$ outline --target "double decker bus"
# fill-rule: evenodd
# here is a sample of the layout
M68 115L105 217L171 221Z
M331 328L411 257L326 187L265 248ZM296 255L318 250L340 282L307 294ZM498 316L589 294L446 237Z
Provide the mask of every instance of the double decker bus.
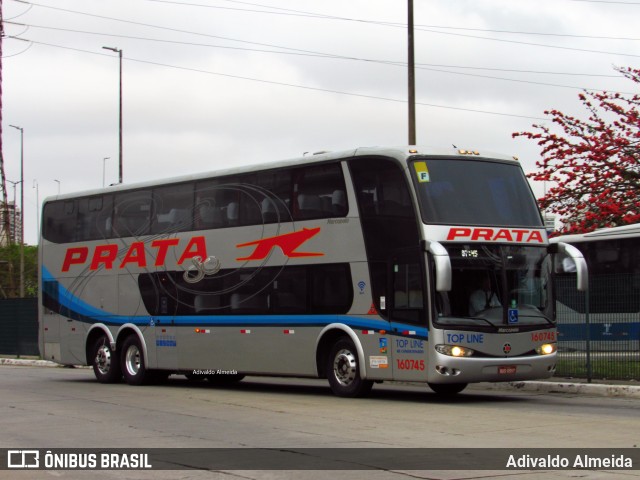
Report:
M553 376L555 367L557 334L554 318L553 260L559 250L573 256L578 269L578 289L586 283L586 266L578 251L564 244L550 247L534 197L519 163L512 158L475 152L408 148L363 148L337 153L322 153L270 164L58 196L44 200L40 261L40 340L43 357L58 363L91 365L100 383L122 381L135 385L164 380L168 375L205 376L212 382L230 382L254 375L326 378L334 394L349 397L366 395L376 381L425 381L436 393L460 393L469 382L526 380ZM478 308L471 299L488 283L492 298Z

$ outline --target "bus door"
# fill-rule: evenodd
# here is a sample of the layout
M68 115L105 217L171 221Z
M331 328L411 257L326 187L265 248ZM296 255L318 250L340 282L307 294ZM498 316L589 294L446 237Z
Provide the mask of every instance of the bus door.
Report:
M390 285L388 291L392 293L389 302L389 311L390 329L392 334L390 347L395 380L424 381L427 365L427 318L425 306L424 269L421 263L422 256L419 250L415 249L392 256L390 264Z
M180 276L170 272L160 271L158 272L140 274L137 279L137 285L135 286L143 300L144 308L136 302L131 304L133 310L129 313L146 319L146 325L141 325L140 328L145 338L150 364L155 365L155 368L170 370L178 370L177 339L177 328L174 323L180 302L178 286L176 279ZM134 286L129 284L125 281L120 284L120 291L122 299L126 299L130 292L134 292ZM121 276L121 280L125 280L125 276Z
M390 322L390 326L387 349L392 366L393 378L403 380L424 379L425 368L426 318L424 307L422 263L424 256L419 250L420 240L417 219L417 215L405 174L406 167L387 157L357 157L349 162L351 176L353 180L371 275L375 306L383 318Z

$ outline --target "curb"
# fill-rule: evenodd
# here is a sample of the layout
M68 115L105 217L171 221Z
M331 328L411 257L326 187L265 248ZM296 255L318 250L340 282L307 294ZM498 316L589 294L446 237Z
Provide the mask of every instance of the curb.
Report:
M636 398L640 399L640 386L631 385L613 384L576 383L552 381L523 381L521 382L511 382L503 384L482 384L487 390L517 390L527 392L550 393L573 394L579 394L604 397L615 397Z
M26 366L51 367L56 367L61 366L56 363L44 360L22 359L4 358L0 358L0 365Z

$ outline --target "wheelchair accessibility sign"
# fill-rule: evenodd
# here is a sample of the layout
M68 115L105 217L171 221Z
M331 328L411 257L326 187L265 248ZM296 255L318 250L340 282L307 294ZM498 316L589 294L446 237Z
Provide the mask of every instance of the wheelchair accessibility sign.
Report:
M518 315L518 310L516 309L509 309L508 312L508 324L517 324L519 320Z

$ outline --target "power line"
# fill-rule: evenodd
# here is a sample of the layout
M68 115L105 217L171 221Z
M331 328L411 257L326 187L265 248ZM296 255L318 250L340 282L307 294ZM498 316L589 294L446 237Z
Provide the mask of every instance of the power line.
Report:
M124 57L125 60L138 63L191 72L266 84L334 94L398 103L406 103L406 100L337 90L276 81L243 76L189 67L185 67L173 65L152 61L128 57ZM547 118L483 110L458 107L421 102L416 102L416 105L444 109L509 117L541 121L549 120ZM95 55L108 56L106 54L70 47L9 36L6 38L11 38L40 45L63 49Z
M466 34L447 32L443 32L427 29L415 29L418 30L433 33L469 38L508 43L515 44L540 47L588 53L625 56L630 57L639 58L640 55L606 51L571 47L567 47L556 45L543 44L513 40L509 40L492 38Z
M519 35L540 36L586 39L604 40L627 41L640 41L640 37L615 37L611 36L589 35L569 34L565 34L545 32L515 31L511 30L487 29L464 27L457 27L434 25L416 25L416 27L431 28L446 29L453 30L472 31L492 33L499 33Z
M448 32L443 32L426 28L422 28L416 27L416 30L443 35L449 35L482 40L515 44L580 52L598 54L615 55L639 58L640 55L631 54L590 49L585 49L520 41L503 39ZM217 36L202 33L138 22L73 10L50 6L24 0L14 0L25 4L81 15L125 23L176 32L215 38ZM355 21L380 25L386 25L406 28L406 25L367 21L362 20L350 19L342 17L325 17L327 18L343 20ZM286 47L277 47L296 51L305 51ZM255 44L266 46L272 46L267 44L260 44L256 42ZM168 0L145 0L148 1L170 1Z
M640 5L640 2L624 2L620 1L602 0L569 0L572 1L576 2L595 3L615 4L630 5Z
M86 31L13 22L5 22L12 25L23 26L29 28L36 28L89 35L105 36L171 44L214 48L229 49L262 53L306 56L373 63L406 68L406 62L379 60L345 56L319 52L311 52L307 53L256 49L226 46L152 38L127 35ZM435 67L468 69L472 67L435 65L427 64L416 64L416 69L454 75L470 76L479 78L552 87L582 90L603 90L599 88L557 84L553 83L519 79L508 78L447 70ZM218 37L238 42L246 41L225 37ZM611 79L619 76L609 75ZM512 69L504 71L518 72ZM497 69L483 69L487 70L499 70ZM621 94L630 92L617 92ZM278 46L276 48L288 48Z

